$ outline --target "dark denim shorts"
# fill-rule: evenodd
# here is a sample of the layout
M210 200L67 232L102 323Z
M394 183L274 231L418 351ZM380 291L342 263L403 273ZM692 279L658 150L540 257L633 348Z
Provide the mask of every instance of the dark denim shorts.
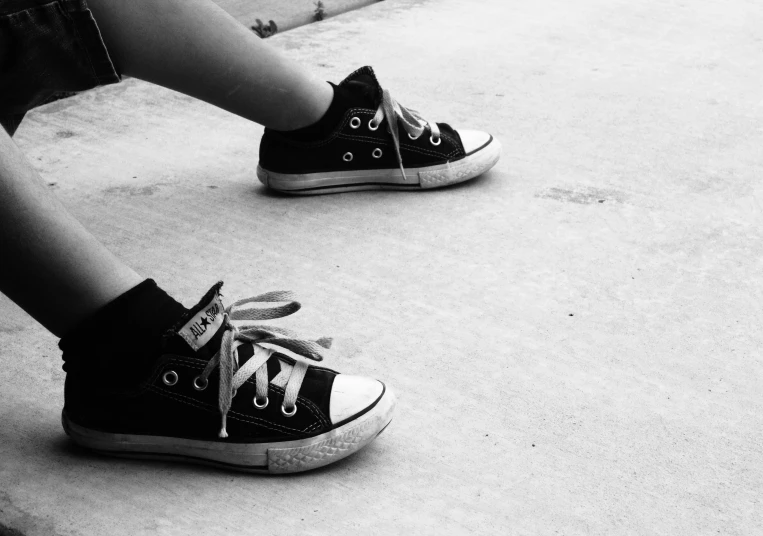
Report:
M107 51L98 28L85 0L0 0L0 125L12 136L27 111L45 102L57 93L82 91L101 85L119 82L121 77L116 71Z

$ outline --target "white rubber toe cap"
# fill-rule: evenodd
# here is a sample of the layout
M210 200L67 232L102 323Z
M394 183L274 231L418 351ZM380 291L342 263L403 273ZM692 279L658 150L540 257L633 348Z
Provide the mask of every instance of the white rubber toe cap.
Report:
M362 411L375 402L383 392L383 386L379 381L365 377L342 374L338 374L334 380L330 400L330 419L334 425Z
M458 133L461 138L465 152L468 154L484 146L491 138L490 134L481 131L471 130L457 130Z

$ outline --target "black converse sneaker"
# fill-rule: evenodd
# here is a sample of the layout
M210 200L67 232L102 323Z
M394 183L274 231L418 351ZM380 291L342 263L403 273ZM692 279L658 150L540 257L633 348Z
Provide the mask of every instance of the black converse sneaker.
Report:
M261 141L257 175L261 182L272 189L293 194L314 194L371 189L419 190L439 187L469 180L487 171L497 163L501 152L500 143L489 134L477 131L455 130L446 124L426 121L416 112L400 105L379 84L371 67L362 67L334 88L335 96L326 121L337 120L311 139L290 132L284 133L266 128Z
M122 385L118 373L109 372L102 363L65 354L67 373L62 421L65 431L77 444L103 453L122 456L173 459L210 464L243 471L267 473L287 473L309 470L340 460L369 444L390 422L396 398L384 384L369 378L340 374L329 369L308 365L301 357L320 362L322 350L330 346L330 339L305 340L284 329L250 322L285 317L301 308L286 292L274 292L237 302L225 310L220 297L220 282L165 336L163 353L149 377L136 385ZM264 308L251 305L276 303L281 305Z

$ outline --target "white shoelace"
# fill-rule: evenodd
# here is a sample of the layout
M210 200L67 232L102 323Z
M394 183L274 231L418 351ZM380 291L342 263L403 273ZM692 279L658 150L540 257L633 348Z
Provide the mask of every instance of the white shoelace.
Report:
M388 90L384 89L382 93L382 100L372 120L373 123L377 128L385 118L388 120L389 130L392 136L395 149L399 165L402 173L405 180L407 180L403 165L402 158L400 151L400 143L397 126L398 120L402 124L403 128L413 140L419 138L428 127L431 132L431 140L440 140L440 131L438 125L434 122L428 121L423 118L419 112L404 107L394 100Z
M268 320L288 316L298 311L302 307L291 292L277 291L238 301L226 308L223 322L224 330L220 349L208 363L197 381L205 385L214 368L219 366L219 408L223 419L219 437L227 438L227 416L237 389L254 374L256 387L255 406L264 408L267 404L269 384L267 362L275 350L262 345L274 346L301 357L315 361L323 361L322 350L330 348L332 340L328 338L313 340L299 338L292 331L277 327L254 324L231 324L236 321ZM284 400L281 410L286 415L292 415L301 386L309 365L304 361L297 359L285 384ZM247 343L253 346L255 354L239 368L238 357L238 347ZM266 308L240 308L246 304L288 302L284 305Z

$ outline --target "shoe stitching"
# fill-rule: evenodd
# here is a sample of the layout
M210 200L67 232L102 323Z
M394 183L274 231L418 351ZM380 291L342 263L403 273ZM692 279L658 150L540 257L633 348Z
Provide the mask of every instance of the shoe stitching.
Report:
M139 394L153 386L152 384L157 381L163 372L165 372L168 366L175 363L182 364L192 364L198 367L199 360L189 360L192 358L185 358L181 356L172 355L172 357L167 358L167 360L157 367L149 378L141 388Z
M176 363L188 366L196 371L201 370L206 366L206 362L205 362L191 358L185 358L181 356L177 356L168 360L168 364L172 363ZM270 386L284 394L285 392L282 388L272 383L272 379L269 383ZM155 382L158 378L160 372L166 368L166 366L156 370L160 371L154 375L151 383ZM250 378L244 382L256 387L256 381ZM313 403L308 399L304 399L307 402ZM299 400L304 398L300 396ZM318 409L319 413L320 409Z
M316 420L326 426L330 426L330 423L323 414L319 407L312 401L302 396L298 396L297 400L301 401L302 405L308 409ZM175 358L169 359L169 363L174 363L191 365L191 368L197 370L204 369L199 364L198 360L194 360L183 358L180 355ZM280 393L282 396L285 395L285 390L275 384L269 383L270 388ZM248 379L244 382L256 387L256 382L251 379ZM286 427L290 429L297 430L296 428ZM159 374L157 374L154 381L158 378ZM197 399L188 398L192 401ZM156 388L157 386L152 385L151 387ZM160 392L165 392L160 388ZM178 394L178 396L186 396L182 395Z
M326 426L330 426L330 424L326 419L321 410L311 401L301 396L298 396L297 400L302 402L302 405L308 409L316 420ZM282 388L271 383L271 388L276 391L284 395L286 391Z
M348 134L341 132L351 119L351 115L355 113L363 115L372 115L375 113L366 109L356 108L348 111L341 125L337 130L340 137L345 138L349 136L371 139L379 141L379 138L374 138L372 137ZM454 152L462 151L458 146L459 144L456 138L444 132L441 132L440 137L444 138L450 142L454 147ZM385 144L389 144L387 140L383 140ZM406 144L401 143L401 147Z
M231 410L231 419L262 427L273 431L290 435L296 435L302 431L295 428L284 427L280 425L254 417L250 417ZM176 393L170 393L153 386L149 389L156 393L167 397L181 403L202 409L210 409L210 407L195 400ZM191 402L179 399L181 398L187 399Z
M433 151L405 144L401 144L401 150L406 150L423 154L431 156L450 157L458 156L459 152L460 152L457 148L452 151L448 153L436 153Z
M302 403L312 413L314 418L321 422L330 426L330 424L326 421L325 417L319 407L310 400L299 395L298 398ZM197 371L204 368L195 363L182 359L172 360L175 362L189 364ZM283 395L285 395L285 390L279 386L269 382L269 387ZM256 381L248 378L245 383L256 387Z
M463 145L457 141L455 137L451 136L445 132L441 133L441 137L445 138L447 140L455 147L457 151L462 153L465 155L466 153L464 149L459 145Z
M454 150L448 153L437 152L406 144L401 144L401 150L407 150L434 157L445 157L445 158L457 156L462 152L457 146ZM363 136L352 136L345 134L341 134L339 138L346 140L385 146L385 147L391 145L387 142L374 138Z
M386 146L390 145L388 140L367 136L347 134L343 131L354 115L362 115L371 116L376 115L374 111L362 108L351 108L346 112L342 122L327 139L316 142L307 143L301 142L294 142L284 138L290 145L306 148L319 148L327 145L338 139L370 140L374 143L380 143ZM453 157L459 155L465 155L465 151L459 147L457 140L453 137L443 132L440 134L454 146L454 150L448 153L444 153L430 152L425 149L415 148L407 144L401 144L401 148L429 156L444 157Z
M313 431L318 428L319 424L320 423L315 423L302 430L303 433L308 433Z
M400 143L401 149L404 148L416 151L430 151L434 154L440 155L441 154L445 154L448 156L454 156L460 153L465 154L455 139L445 133L441 133L441 137L448 141L453 147L453 150L449 153L437 153L433 150L418 147L408 144L404 143Z
M311 413L325 426L331 426L330 421L326 418L321 410L310 400L306 398L302 397L298 397L298 400L301 400L303 404L310 409Z
M344 140L350 140L365 141L367 140L372 143L387 146L392 144L387 140L369 136L357 135L346 134L342 133L337 137Z
M349 123L354 115L364 115L373 116L376 112L362 108L352 108L347 111L341 124L331 135L325 142L316 145L316 147L324 146L342 136L343 132L342 132Z
M206 410L210 410L214 411L214 406L209 405L182 395L176 393L172 393L155 386L150 386L148 390L154 393L162 396L166 396L169 398L174 399L178 402Z
M334 141L349 122L353 114L373 115L375 112L360 108L354 108L347 111L341 125L334 130L326 139L313 142L297 142L290 140L284 136L274 131L273 134L289 144L287 145L296 146L302 148L317 148L322 147Z
M262 420L231 410L229 413L231 419L246 422L264 427L279 432L285 433L291 435L296 435L297 433L301 433L301 430L289 427L285 427L272 423L269 421L263 421L269 424L262 424ZM278 430L278 428L283 428L282 430Z
M310 407L311 404L309 400L303 399L302 397L298 397L298 400L302 400L303 406L308 408L313 416L317 420L310 426L315 426L319 427L323 424L322 421L322 417L319 411L318 416ZM238 415L243 419L255 419L260 420L262 419L245 414L239 412L231 411L231 413ZM299 431L299 429L288 427L281 425L273 423L270 421L264 421L270 423L274 426L282 427L290 430ZM271 388L284 394L282 389L272 384Z
M442 132L441 137L445 138L453 146L453 150L447 153L437 151L403 143L400 144L401 149L409 150L432 156L443 156L450 157L465 153L458 145L457 141L446 134ZM341 133L337 137L342 139L351 141L368 142L385 146L391 145L388 140L381 139L374 137Z
M265 427L278 432L289 433L289 431L300 432L297 428L288 427L267 421L256 417L250 416L230 410L230 414L238 416L238 420L247 422ZM208 405L200 402L194 399L178 393L172 393L152 385L150 390L158 394L169 397L180 403L207 410L215 410L214 406Z
M191 401L190 405L194 405L205 409L213 408L215 407L199 401L198 400L179 393L172 393L158 386L153 385L149 387L154 392L172 397L180 397ZM278 424L252 416L250 422L264 423L268 423L273 426L280 427L286 430L300 431L299 429ZM283 395L284 391L277 386L271 385L272 388L278 391ZM314 412L308 406L308 408L315 419L320 422L320 418L316 416ZM247 416L239 412L232 412L242 417L242 419L247 420ZM303 399L303 405L306 405ZM248 383L254 384L248 381ZM177 400L181 402L183 400Z
M454 146L454 151L448 154L448 156L460 153L465 154L465 151L459 146L459 142L455 137L441 131L440 137L444 138ZM371 110L359 108L355 108L348 111L348 115L345 118L341 127L337 130L342 131L344 128L351 119L350 115L354 113L366 115L375 115L375 112ZM401 143L401 147L405 146L409 147L411 146ZM339 137L344 137L348 135L344 135ZM379 138L371 138L375 140ZM441 153L435 153L439 155Z
M202 360L180 356L174 356L167 361L174 362L191 365L195 368L203 368L206 364L206 362Z

